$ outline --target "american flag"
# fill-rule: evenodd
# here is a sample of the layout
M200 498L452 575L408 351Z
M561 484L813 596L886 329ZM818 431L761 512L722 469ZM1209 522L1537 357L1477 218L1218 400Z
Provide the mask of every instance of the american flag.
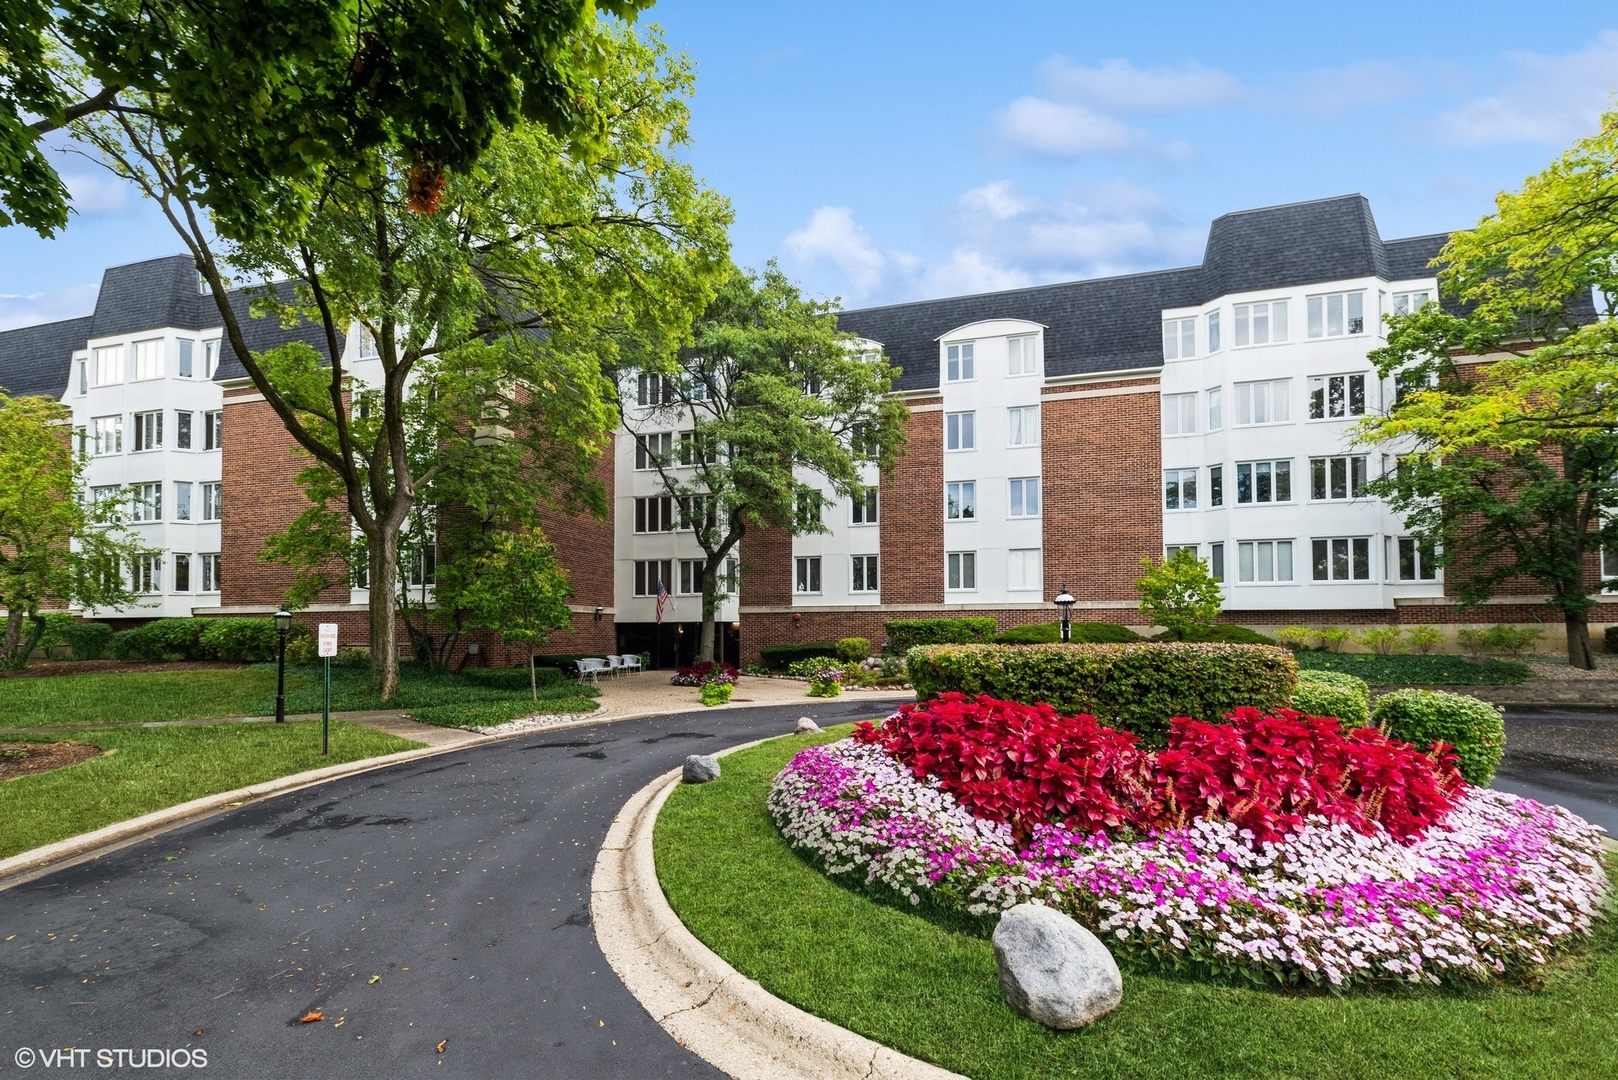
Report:
M660 624L663 620L664 609L669 597L665 584L660 577L658 581L658 585L656 597L656 623Z

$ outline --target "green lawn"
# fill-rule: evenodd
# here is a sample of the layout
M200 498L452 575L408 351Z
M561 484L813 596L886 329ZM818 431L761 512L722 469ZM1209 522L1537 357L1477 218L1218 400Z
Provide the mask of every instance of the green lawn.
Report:
M724 775L717 783L677 788L662 813L654 836L659 879L673 907L696 935L738 969L787 1001L892 1047L975 1078L1109 1077L1132 1080L1422 1078L1536 1077L1559 1080L1618 1076L1618 920L1607 918L1590 950L1552 975L1541 992L1499 988L1475 991L1279 992L1125 968L1123 1004L1114 1012L1083 1032L1054 1033L1011 1012L999 994L992 947L980 928L940 923L832 882L786 847L763 807L771 778L799 748L847 734L844 727L817 737L787 737L723 759Z
M102 728L73 738L117 752L69 767L0 783L0 858L146 813L208 795L311 769L415 748L421 744L340 721L331 724L331 755L320 756L320 723L316 721L285 724L261 723L137 729ZM51 683L60 679L18 680Z
M1426 685L1508 685L1518 683L1531 676L1532 670L1522 663L1492 659L1480 665L1464 657L1448 655L1400 655L1386 656L1358 653L1335 653L1305 649L1296 654L1300 668L1346 672L1360 677L1373 684Z
M0 679L0 729L71 724L120 724L156 721L274 714L275 665L262 664L244 668L87 674ZM425 722L448 726L482 726L537 712L585 712L595 707L596 687L572 683L541 685L538 705L531 700L525 670L496 684L419 671L412 665L403 665L399 695L386 706L410 711ZM331 706L334 711L377 709L385 706L370 690L366 668L334 668ZM287 713L317 713L321 707L321 685L318 668L293 668L287 674Z

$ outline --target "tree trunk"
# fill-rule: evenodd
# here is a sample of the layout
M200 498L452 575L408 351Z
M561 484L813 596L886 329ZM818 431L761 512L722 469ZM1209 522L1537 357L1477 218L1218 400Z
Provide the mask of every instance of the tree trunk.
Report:
M21 645L24 614L20 608L14 607L8 610L3 641L0 647L0 666L20 669L26 664L27 654L18 655L17 651Z
M1592 671L1596 665L1590 643L1588 622L1585 613L1564 612L1564 622L1566 631L1568 660L1571 667Z
M369 613L371 664L371 686L383 701L388 701L396 694L398 686L397 621L394 591L397 579L397 532L384 528L378 536L368 538L369 562Z
M714 620L714 613L717 607L716 591L717 585L710 575L705 574L702 598L702 620L699 641L698 661L711 661L715 659L716 638Z
M537 678L535 668L535 657L533 645L530 641L529 648L529 662L532 700L537 701Z

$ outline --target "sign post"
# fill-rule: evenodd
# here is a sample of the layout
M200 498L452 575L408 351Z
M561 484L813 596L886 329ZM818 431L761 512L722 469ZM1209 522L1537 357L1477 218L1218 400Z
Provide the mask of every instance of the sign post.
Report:
M331 660L338 652L338 624L323 623L318 625L318 655L322 658L324 671L322 723L322 756L329 755L329 716L330 712Z

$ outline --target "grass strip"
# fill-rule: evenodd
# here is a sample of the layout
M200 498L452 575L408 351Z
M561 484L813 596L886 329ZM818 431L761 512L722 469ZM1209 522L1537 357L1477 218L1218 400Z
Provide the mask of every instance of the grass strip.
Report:
M1339 671L1355 675L1372 684L1416 686L1431 685L1514 685L1530 677L1533 671L1523 663L1490 659L1483 663L1476 663L1465 657L1446 655L1381 655L1304 650L1296 653L1300 669Z
M1123 1004L1083 1032L1054 1033L1013 1013L1000 997L992 947L979 926L926 918L906 906L835 883L787 847L763 807L774 774L801 748L847 734L842 727L818 736L786 737L723 759L724 776L714 783L677 788L656 824L655 847L659 880L675 911L698 938L773 994L858 1033L979 1080L1054 1078L1341 1080L1364 1078L1605 1077L1618 1073L1618 920L1605 918L1591 947L1551 972L1543 989L1377 990L1336 995L1210 983L1164 971L1125 969Z
M308 770L415 748L422 744L340 721L331 722L331 755L321 757L319 721L274 724L244 723L152 729L107 728L74 734L73 739L116 752L69 767L0 783L0 858L197 798Z

